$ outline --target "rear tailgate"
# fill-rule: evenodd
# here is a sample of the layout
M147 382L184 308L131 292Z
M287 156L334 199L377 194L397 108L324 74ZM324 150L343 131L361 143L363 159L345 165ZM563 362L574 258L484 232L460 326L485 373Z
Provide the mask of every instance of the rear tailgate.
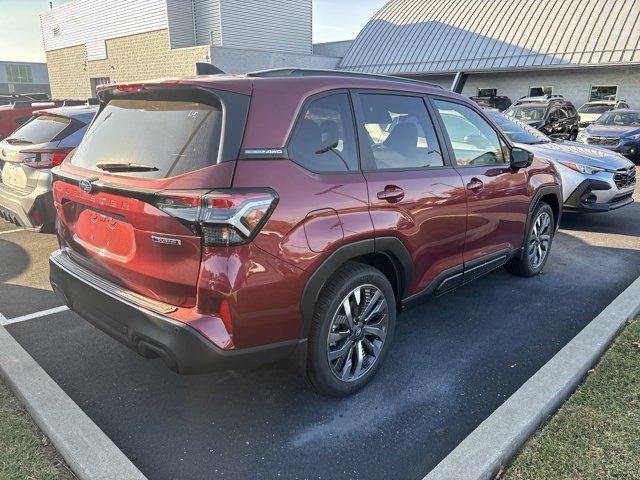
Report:
M195 306L202 245L201 232L182 215L172 215L174 211L198 211L202 195L214 188L230 188L249 102L248 96L224 92L208 93L186 89L146 89L115 95L103 107L77 149L55 174L54 199L60 219L58 230L61 244L76 262L109 280L152 299L183 307ZM245 111L240 116L226 114L231 107ZM228 124L239 118L243 119L241 124Z

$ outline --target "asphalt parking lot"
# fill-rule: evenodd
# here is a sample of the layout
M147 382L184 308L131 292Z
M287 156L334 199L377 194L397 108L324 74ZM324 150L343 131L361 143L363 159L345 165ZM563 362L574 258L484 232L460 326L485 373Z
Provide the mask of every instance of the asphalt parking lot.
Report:
M394 348L381 371L368 388L350 398L340 400L320 398L307 389L289 364L265 366L248 372L231 372L184 378L167 371L160 362L144 360L68 311L34 318L6 326L11 334L150 479L249 478L421 478L545 363L640 274L640 196L634 205L607 214L566 215L544 274L533 279L514 278L501 269L449 295L430 300L405 312L399 319ZM15 226L0 223L0 311L8 320L62 305L48 285L48 254L58 246L54 236L15 231Z

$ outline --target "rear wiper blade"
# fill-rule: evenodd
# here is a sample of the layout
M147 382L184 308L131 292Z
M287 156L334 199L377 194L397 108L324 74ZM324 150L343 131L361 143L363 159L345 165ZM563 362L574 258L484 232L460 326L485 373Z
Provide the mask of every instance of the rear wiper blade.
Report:
M5 141L10 144L32 144L33 142L29 140L24 139L20 138L10 137L8 138L6 138Z
M95 165L100 169L106 171L118 171L122 172L129 171L158 171L158 168L155 166L142 164L132 163L105 162L104 162L100 162Z

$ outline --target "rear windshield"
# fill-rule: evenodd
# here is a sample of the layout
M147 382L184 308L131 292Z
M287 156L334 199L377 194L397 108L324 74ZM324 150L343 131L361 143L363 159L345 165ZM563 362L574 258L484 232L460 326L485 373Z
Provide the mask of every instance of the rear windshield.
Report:
M109 173L146 178L161 178L179 175L217 163L222 125L222 109L220 105L213 105L184 101L172 101L129 99L113 99L106 106L92 124L71 160L72 165L101 172L97 165L108 163L143 165L158 168L153 171L126 171Z
M70 118L48 115L38 115L16 130L9 138L24 144L36 144L49 143L67 128L71 122Z

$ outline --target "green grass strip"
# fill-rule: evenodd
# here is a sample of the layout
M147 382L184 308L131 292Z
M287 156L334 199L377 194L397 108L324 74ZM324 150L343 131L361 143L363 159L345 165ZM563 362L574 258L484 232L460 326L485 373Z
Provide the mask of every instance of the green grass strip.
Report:
M504 477L509 480L526 479L582 480L601 479L640 479L640 321L636 320L623 331L577 391L534 437L529 440Z
M50 445L48 440L39 430L31 418L18 401L8 390L4 384L0 382L0 480L68 480L76 478L68 469L55 449Z

